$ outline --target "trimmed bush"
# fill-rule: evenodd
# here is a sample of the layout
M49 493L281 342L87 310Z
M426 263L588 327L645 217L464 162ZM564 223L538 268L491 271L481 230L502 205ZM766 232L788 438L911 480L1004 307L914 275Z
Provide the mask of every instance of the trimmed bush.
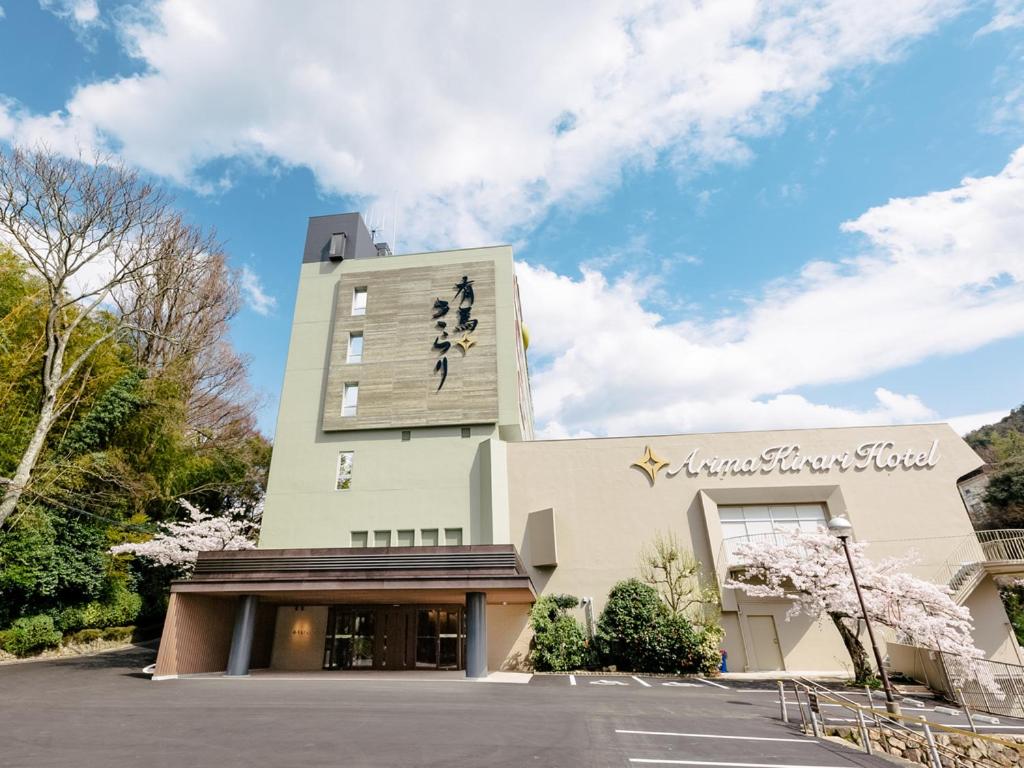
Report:
M671 614L654 588L634 578L615 584L598 622L597 637L603 662L624 671L656 673L711 673L718 669L720 662L719 644L722 634L720 627L696 624L682 616Z
M533 645L530 658L535 669L539 671L566 671L578 669L587 663L588 651L583 627L566 612L579 604L578 598L568 595L549 595L540 598L531 611L531 625L534 632Z
M100 640L103 634L103 630L92 628L87 629L83 629L73 633L64 636L64 644L84 644Z
M636 579L628 579L615 584L609 594L608 599L597 624L597 643L603 662L608 665L613 665L624 671L645 671L652 642L651 634L658 619L667 612L656 590L652 587Z
M103 601L93 601L81 606L71 606L63 609L54 617L57 628L66 634L82 629L118 627L132 624L138 616L142 607L142 598L122 584L115 583L109 595Z
M61 640L61 633L55 629L53 620L50 616L42 615L19 618L13 622L12 626L4 633L3 642L3 649L20 657L27 656L38 651L57 646Z
M132 639L135 628L134 626L119 626L117 627L109 627L102 630L102 639L112 641L126 642Z

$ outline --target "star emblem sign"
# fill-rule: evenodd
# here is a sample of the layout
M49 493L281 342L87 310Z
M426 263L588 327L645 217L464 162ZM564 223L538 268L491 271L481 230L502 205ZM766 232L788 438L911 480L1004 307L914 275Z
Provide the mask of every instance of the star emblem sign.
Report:
M638 462L633 462L630 466L637 467L647 474L647 475L652 486L655 482L656 478L659 471L670 464L670 462L662 460L653 453L649 446L645 446L645 451L643 456Z
M467 350L477 342L473 339L471 335L467 334L455 342L457 346L461 347L464 354Z

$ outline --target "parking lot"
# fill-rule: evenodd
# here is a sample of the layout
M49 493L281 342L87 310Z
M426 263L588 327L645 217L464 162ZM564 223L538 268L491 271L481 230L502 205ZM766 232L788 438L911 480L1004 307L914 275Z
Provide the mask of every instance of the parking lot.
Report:
M153 682L140 670L154 659L151 650L135 649L98 656L0 667L0 741L4 767L75 765L84 768L131 766L375 766L601 766L668 765L794 768L892 765L882 759L807 737L780 722L778 699L772 683L746 683L619 676L537 676L527 685L487 684L463 681L409 681L384 675L372 680L307 675L240 679L209 678Z

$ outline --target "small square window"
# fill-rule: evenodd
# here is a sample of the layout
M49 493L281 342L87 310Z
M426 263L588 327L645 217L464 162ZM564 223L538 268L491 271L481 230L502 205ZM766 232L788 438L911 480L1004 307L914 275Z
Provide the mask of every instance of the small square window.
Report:
M411 440L411 430L403 430L401 433L401 441L407 441Z
M415 543L415 531L410 529L405 530L398 530L396 540L398 547L412 547Z
M363 352L363 332L352 332L349 337L346 363L361 363Z
M391 537L392 533L391 530L374 530L374 547L391 547Z
M352 382L344 384L342 408L342 417L353 417L357 415L358 393L358 383Z
M351 314L354 316L361 315L365 315L367 303L367 288L363 287L353 289L352 310Z
M445 546L462 546L462 528L445 528Z
M420 533L421 541L422 546L438 546L438 529L422 529Z
M368 546L368 531L352 531L350 535L351 547L356 548L364 548Z
M354 461L354 451L341 451L338 456L336 479L336 490L348 490L351 485L352 473Z
M461 430L461 438L467 438L471 437L471 427L463 427Z

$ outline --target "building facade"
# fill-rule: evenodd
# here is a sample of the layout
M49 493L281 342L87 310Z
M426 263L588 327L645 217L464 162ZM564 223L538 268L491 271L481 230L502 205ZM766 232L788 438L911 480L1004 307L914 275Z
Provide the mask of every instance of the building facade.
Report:
M838 671L850 665L832 624L785 617L788 602L747 598L724 586L737 563L735 544L793 529L813 529L837 514L847 515L873 558L918 551L917 576L949 581L951 563L974 533L957 485L983 463L946 424L547 441L534 440L527 358L528 334L523 326L511 248L504 246L395 256L371 237L358 213L311 218L305 244L259 547L252 551L203 553L192 578L174 583L157 665L157 677L251 669L465 669L470 676L526 667L529 650L528 612L539 593L556 592L591 598L596 613L613 583L637 575L639 552L658 533L673 532L703 563L706 581L719 588L729 665L732 670ZM975 642L992 658L1018 662L1019 652L989 569L956 580L957 597L976 616Z

